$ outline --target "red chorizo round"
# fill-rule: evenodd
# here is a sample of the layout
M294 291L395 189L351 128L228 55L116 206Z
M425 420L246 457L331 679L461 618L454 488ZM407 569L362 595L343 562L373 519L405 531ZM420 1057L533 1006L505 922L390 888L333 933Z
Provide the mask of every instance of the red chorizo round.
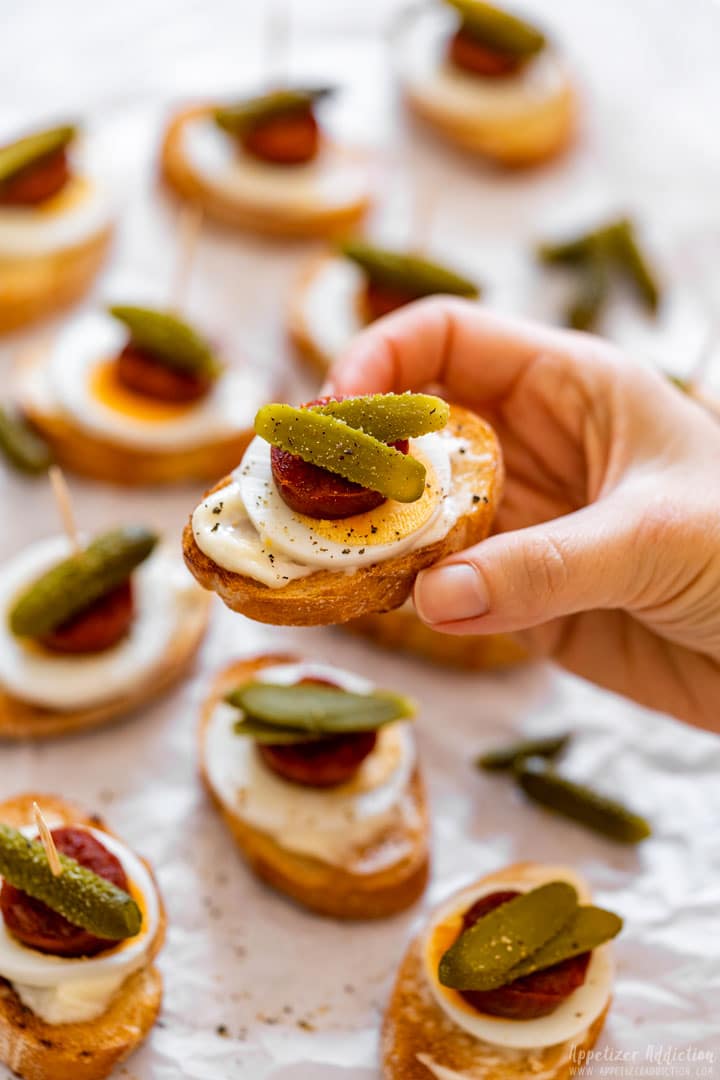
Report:
M448 56L452 63L463 70L473 74L489 78L502 78L516 73L523 65L523 60L513 55L492 49L482 43L465 29L461 28L451 38L448 48Z
M418 297L405 290L375 282L369 281L365 284L364 295L364 304L368 320L373 321L393 312L414 301Z
M32 206L37 205L49 199L61 191L70 178L70 168L66 151L62 148L33 162L0 184L0 205Z
M109 649L125 637L129 631L134 617L134 603L132 581L128 580L106 594L41 638L40 643L46 648L54 652L72 654L97 653Z
M270 164L290 166L304 164L314 159L318 152L320 139L319 125L311 109L271 117L259 121L241 136L241 143L246 152L259 159Z
M173 368L154 357L149 351L140 349L130 341L123 349L116 359L115 370L118 381L126 388L143 396L166 402L188 403L199 400L207 394L212 382L205 376Z

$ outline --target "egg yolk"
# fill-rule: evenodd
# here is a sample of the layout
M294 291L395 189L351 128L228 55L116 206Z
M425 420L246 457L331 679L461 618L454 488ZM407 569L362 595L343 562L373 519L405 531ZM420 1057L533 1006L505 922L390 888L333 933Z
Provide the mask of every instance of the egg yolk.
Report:
M159 423L172 420L185 415L196 406L196 402L177 402L163 401L139 394L125 387L118 378L115 358L111 358L96 364L89 375L91 395L98 401L112 410L137 420Z
M48 216L59 215L71 211L81 204L90 194L92 189L92 184L88 178L74 176L58 193L37 206L32 208L33 212Z

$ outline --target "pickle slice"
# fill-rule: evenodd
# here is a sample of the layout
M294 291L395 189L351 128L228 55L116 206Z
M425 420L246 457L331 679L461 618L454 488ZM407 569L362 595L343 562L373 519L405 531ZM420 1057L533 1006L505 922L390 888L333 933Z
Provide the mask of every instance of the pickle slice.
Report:
M534 801L555 812L621 843L634 844L642 841L651 835L651 827L647 821L618 802L600 794L594 790L566 779L550 769L545 762L537 759L528 759L521 762L516 774L518 782L527 795Z
M39 841L30 840L19 831L5 824L0 824L0 876L31 897L42 902L76 926L84 929L98 937L120 941L135 936L142 929L142 915L137 903L129 894L62 853L58 853L63 872L57 877L53 875L44 847Z
M460 13L463 28L489 48L518 57L530 57L540 52L546 46L546 38L535 26L483 0L445 0Z
M224 130L234 135L242 135L260 123L278 116L289 115L312 108L314 104L334 93L334 87L326 86L305 88L287 88L275 90L231 105L218 107L213 114L216 123Z
M375 730L395 720L412 717L415 711L411 702L403 696L384 691L362 694L351 693L337 688L307 685L288 686L258 682L247 684L231 692L224 700L243 711L249 725L273 726L278 730L288 729L308 734L341 734Z
M589 905L578 906L571 918L558 934L533 954L510 970L508 977L508 983L553 966L563 961L591 950L614 938L622 930L623 922L621 918L608 910Z
M526 758L533 757L553 758L560 754L567 746L571 737L568 732L563 734L516 741L516 742L482 754L476 760L477 767L487 771L507 771L512 770Z
M661 299L661 289L655 272L639 246L634 225L629 219L623 219L616 224L614 236L614 248L616 259L628 278L634 286L640 298L651 313L656 313Z
M566 325L576 330L591 331L596 327L608 298L610 290L609 264L603 252L604 245L597 241L595 253L582 265L580 286L576 295L568 307L565 318Z
M36 474L47 470L52 461L51 451L46 442L18 415L12 415L0 406L0 449L7 460L18 470L30 474Z
M64 148L76 137L77 129L70 125L64 125L32 134L0 147L0 183L8 180L32 164Z
M432 395L407 393L399 394L388 393L354 397L310 407L311 411L334 417L387 444L437 431L445 427L449 418L449 406L444 400Z
M395 449L333 417L283 404L272 404L260 408L255 419L255 432L271 444L344 478L399 502L414 502L422 496L425 487L426 469L418 460Z
M145 349L164 364L177 370L215 379L222 371L222 366L215 356L209 343L190 325L169 312L128 305L113 305L107 309L111 315L123 323L128 329L131 341L141 349Z
M69 557L50 569L22 592L10 610L8 620L12 633L18 636L42 637L124 582L136 567L148 557L159 539L156 534L141 526L127 526L103 534L95 539L82 551Z
M413 254L396 252L383 249L358 241L349 241L341 245L340 250L345 257L356 263L370 280L384 286L400 290L416 298L439 294L449 294L472 298L480 296L480 289L476 283L439 264Z
M439 966L439 979L442 985L461 990L491 990L507 984L509 971L534 954L559 933L572 917L577 907L577 893L571 885L565 882L558 881L546 884L512 899L491 911L462 933L442 957Z

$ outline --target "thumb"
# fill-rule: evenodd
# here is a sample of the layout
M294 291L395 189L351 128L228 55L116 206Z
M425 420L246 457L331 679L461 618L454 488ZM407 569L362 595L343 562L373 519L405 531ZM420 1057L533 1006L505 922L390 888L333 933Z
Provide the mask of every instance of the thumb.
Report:
M633 540L631 518L627 508L609 501L601 501L574 513L529 528L492 536L479 544L419 573L413 594L417 612L426 623L459 633L490 633L523 630L566 615L599 608L624 607L638 581L640 553Z

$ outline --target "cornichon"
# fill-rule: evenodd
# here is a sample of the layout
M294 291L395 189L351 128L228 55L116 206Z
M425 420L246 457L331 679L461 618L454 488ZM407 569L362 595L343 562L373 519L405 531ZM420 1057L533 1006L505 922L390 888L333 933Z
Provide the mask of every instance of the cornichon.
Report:
M24 836L22 832L2 823L0 827L0 876L12 885L45 904L76 926L84 929L98 937L114 940L123 940L137 935L142 928L142 916L136 901L126 892L64 854L58 853L63 872L58 876L53 875L43 845Z
M216 378L222 370L222 366L215 356L209 343L188 324L172 313L128 305L114 305L108 308L110 314L124 324L128 329L131 341L140 348L148 351L169 367L209 378Z
M441 265L413 254L389 251L358 241L348 241L340 246L340 252L359 266L370 280L379 284L406 292L416 298L443 293L472 298L479 296L480 290L476 283Z
M0 449L6 458L14 467L23 472L36 474L45 471L52 462L51 452L46 442L18 415L12 415L6 410L0 407Z
M332 401L320 406L310 406L311 410L343 421L351 427L360 429L384 443L389 444L405 439L418 437L445 428L449 418L449 407L446 402L436 396L424 394L405 393L401 394L379 394L349 398L342 401Z
M35 133L0 147L0 183L7 181L32 164L64 148L76 137L77 131L74 126L65 125Z
M566 748L570 740L570 733L565 733L558 735L525 739L487 752L479 756L476 760L476 765L480 768L487 771L506 771L513 770L520 762L529 757L555 758Z
M634 286L644 304L652 314L656 312L661 298L661 290L656 274L638 244L635 228L630 220L624 219L617 223L614 237L616 260Z
M567 882L555 881L541 886L512 899L491 911L462 933L449 949L442 956L439 967L439 978L442 985L461 990L491 990L507 984L509 972L545 945L566 925L577 908L578 900L576 890Z
M48 633L124 582L136 567L148 557L159 539L156 534L141 526L127 526L103 534L95 539L82 551L69 557L51 568L22 592L10 610L8 619L11 632L18 636L40 637Z
M425 491L426 469L416 458L402 453L359 430L333 417L283 404L272 404L260 408L255 419L255 432L270 443L307 461L391 499L407 503L417 501Z
M408 698L385 691L378 691L368 694L359 694L332 687L305 685L284 686L268 683L256 682L247 684L231 692L225 699L230 704L242 710L251 725L256 722L263 725L305 733L326 735L375 730L389 722L413 716L415 710Z
M235 734L251 738L257 743L272 745L287 745L320 740L327 737L321 733L313 733L292 728L262 722L251 717L244 716L233 724Z
M532 955L511 969L508 976L508 983L554 965L595 948L614 938L622 930L623 922L621 918L608 910L589 905L583 905L578 907L564 927L549 941Z
M275 90L234 104L218 107L214 113L215 122L224 130L234 135L241 135L264 121L278 116L289 115L309 109L317 102L333 93L334 87L322 86L307 88L287 88Z
M565 317L566 325L576 330L589 331L596 327L609 296L610 288L609 267L598 241L596 254L588 259L580 268L580 283L576 294L568 306Z
M446 0L461 16L463 28L489 48L520 57L530 57L541 51L546 46L546 38L535 26L483 0Z
M521 763L515 775L521 787L532 800L555 812L586 826L616 841L629 844L638 843L651 835L651 828L647 821L618 802L602 795L592 789L569 780L552 771L543 760L527 759Z

